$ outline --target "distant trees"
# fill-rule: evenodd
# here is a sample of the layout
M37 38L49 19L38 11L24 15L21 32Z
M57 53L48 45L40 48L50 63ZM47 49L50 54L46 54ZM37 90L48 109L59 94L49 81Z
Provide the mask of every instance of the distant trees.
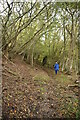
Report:
M9 3L7 0L6 3L2 2L0 3L3 9L1 12L2 35L2 46L3 51L7 56L8 57L12 54L14 53L21 54L23 59L25 58L27 62L31 64L33 67L34 61L38 61L42 63L43 60L46 55L47 57L47 63L50 67L57 61L59 62L62 69L63 70L71 71L73 69L77 70L78 52L77 54L78 49L77 42L78 26L77 13L78 12L77 3L65 3L45 2L36 2L38 1L32 2L33 1L25 2L13 2ZM26 58L25 56L26 54Z
M77 55L73 53L77 52L75 51L76 43L75 45L77 37L75 37L77 33L77 31L75 31L75 30L77 26L77 18L76 17L78 8L77 10L77 2L75 5L72 3L70 4L65 4L67 5L65 9L69 15L70 16L71 26L69 23L66 25L66 29L68 33L70 36L70 47L69 60L69 70L72 70L73 65L74 61L74 55Z

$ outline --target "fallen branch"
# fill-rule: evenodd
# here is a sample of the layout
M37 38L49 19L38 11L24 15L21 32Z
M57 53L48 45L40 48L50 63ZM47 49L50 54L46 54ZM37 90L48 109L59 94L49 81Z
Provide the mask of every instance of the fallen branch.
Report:
M68 87L76 87L80 88L79 84L74 84L76 85L68 85Z
M19 74L17 74L13 71L10 70L5 67L4 66L4 70L5 70L9 73L14 75L17 76Z
M2 73L2 75L9 77L13 77L5 73ZM14 77L16 77L15 75Z
M2 73L2 75L9 77L10 77L8 74Z
M7 56L3 53L3 55L12 65L16 67L16 63L15 65L12 61L9 60ZM19 78L22 78L18 72L17 73L15 76L17 76L18 74ZM6 68L4 69L8 70L8 73L9 71L12 75L11 71L10 71ZM4 65L5 65L5 64L4 63ZM18 69L19 71L19 68ZM12 70L12 72L13 72L13 71Z
M13 62L9 60L7 56L3 53L3 56L13 65L15 65Z

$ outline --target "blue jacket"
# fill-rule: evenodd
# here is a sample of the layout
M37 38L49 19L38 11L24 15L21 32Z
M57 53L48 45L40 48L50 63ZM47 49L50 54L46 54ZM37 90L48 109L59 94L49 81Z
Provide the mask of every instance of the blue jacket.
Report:
M59 64L57 62L54 66L54 68L55 70L59 70Z

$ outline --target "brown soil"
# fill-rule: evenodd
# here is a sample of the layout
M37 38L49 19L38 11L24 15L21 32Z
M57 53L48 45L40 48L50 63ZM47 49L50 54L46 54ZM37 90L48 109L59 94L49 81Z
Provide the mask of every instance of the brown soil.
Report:
M55 75L53 70L48 68L44 68L38 65L36 65L32 68L30 65L23 61L22 62L20 55L10 62L3 58L3 69L2 88L3 95L2 102L3 116L4 120L6 118L53 118L76 117L77 105L78 94L78 90L77 88L71 89L67 86L70 84L73 84L76 78L71 76L65 75L63 77L63 73L59 72L57 76ZM67 80L64 79L67 78ZM43 78L46 77L45 79Z

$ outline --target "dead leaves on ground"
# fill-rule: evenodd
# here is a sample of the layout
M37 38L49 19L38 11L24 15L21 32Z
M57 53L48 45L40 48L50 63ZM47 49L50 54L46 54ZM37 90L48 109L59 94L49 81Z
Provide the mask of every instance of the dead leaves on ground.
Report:
M33 76L33 74L29 74L29 66L25 68L24 64L21 69L20 66L21 68L20 64L18 68L22 70L18 72L21 72L22 77L21 78L17 77L9 77L3 76L3 111L5 115L9 115L10 118L16 117L20 118L25 117L23 118L30 117L46 117L44 116L51 117L63 117L68 116L75 117L76 115L78 104L78 98L75 94L75 92L69 89L68 88L67 86L69 82L69 79L67 84L67 77L64 75L58 76L54 78L52 78L52 73L51 75L49 71L49 75L46 76L46 73L43 77L41 74L42 73ZM38 70L37 73L39 72ZM23 69L24 67L24 71ZM71 84L71 81L70 82Z

